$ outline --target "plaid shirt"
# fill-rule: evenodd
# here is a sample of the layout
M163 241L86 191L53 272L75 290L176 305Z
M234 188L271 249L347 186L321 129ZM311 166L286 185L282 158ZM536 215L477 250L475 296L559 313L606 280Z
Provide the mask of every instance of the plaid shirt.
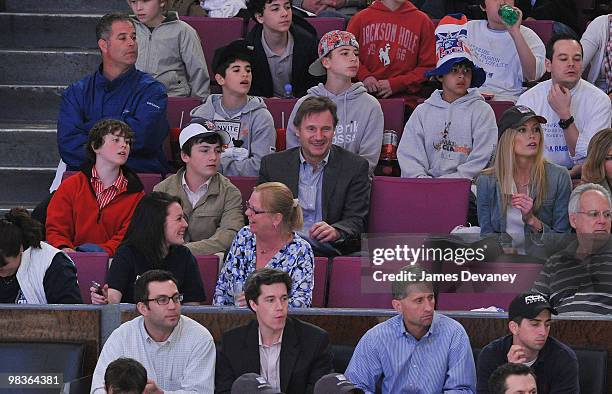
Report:
M119 172L119 176L112 185L105 189L103 183L99 177L95 167L93 165L92 170L91 184L96 196L97 201L100 209L102 209L106 206L117 196L127 190L128 181L123 175L121 169Z

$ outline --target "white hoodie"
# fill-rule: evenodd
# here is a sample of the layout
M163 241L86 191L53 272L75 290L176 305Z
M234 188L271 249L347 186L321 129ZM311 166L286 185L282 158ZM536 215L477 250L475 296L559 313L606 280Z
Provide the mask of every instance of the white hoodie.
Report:
M422 104L417 107L406 124L402 135L397 154L403 178L428 178L432 177L463 178L471 179L487 166L495 150L498 134L494 111L473 87L466 95L450 103L442 100L442 90L437 90Z
M384 125L384 119L381 106L377 99L370 95L362 83L358 82L351 85L346 91L336 95L325 88L324 84L320 83L307 91L307 95L299 99L293 109L288 122L286 134L286 149L299 146L299 141L296 134L296 127L292 124L297 111L304 100L312 96L322 96L330 98L337 106L337 115L339 120L334 133L333 144L339 146L368 160L370 173L372 174L379 160L382 145Z

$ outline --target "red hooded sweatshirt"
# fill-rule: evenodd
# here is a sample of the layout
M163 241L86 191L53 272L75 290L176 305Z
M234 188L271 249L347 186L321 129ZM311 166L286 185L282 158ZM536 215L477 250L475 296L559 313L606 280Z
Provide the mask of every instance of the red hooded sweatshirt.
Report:
M379 80L388 79L394 96L399 93L404 96L409 96L418 92L421 84L425 79L424 73L436 68L434 24L427 15L416 8L411 2L407 1L396 10L392 11L381 1L377 0L371 6L352 17L346 29L355 35L360 45L360 66L357 78L362 81L370 75Z

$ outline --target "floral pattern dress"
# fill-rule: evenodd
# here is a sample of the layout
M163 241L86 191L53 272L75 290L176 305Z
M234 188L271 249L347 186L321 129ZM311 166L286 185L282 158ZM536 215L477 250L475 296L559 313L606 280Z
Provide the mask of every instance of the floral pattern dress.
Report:
M305 307L310 307L312 302L312 294L314 286L314 257L311 246L297 234L293 232L293 238L271 258L266 267L287 272L292 280L292 288L290 293L289 306L294 308ZM254 271L256 266L256 235L250 231L249 226L245 226L238 232L233 241L218 278L213 299L213 305L234 305L233 289L236 282L244 284L248 275Z

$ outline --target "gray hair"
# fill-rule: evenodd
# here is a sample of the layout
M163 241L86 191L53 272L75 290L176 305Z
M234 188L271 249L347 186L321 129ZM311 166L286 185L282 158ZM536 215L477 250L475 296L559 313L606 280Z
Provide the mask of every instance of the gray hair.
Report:
M569 214L578 212L580 208L580 201L583 194L588 191L592 190L597 191L603 194L606 198L608 202L608 206L612 208L612 200L609 192L605 188L598 184L591 183L587 183L577 187L572 191L569 202L568 207L568 212Z
M104 39L105 40L109 40L112 29L112 25L114 22L123 21L128 22L134 25L134 23L131 19L127 14L119 13L116 12L107 14L100 18L96 25L96 40Z

